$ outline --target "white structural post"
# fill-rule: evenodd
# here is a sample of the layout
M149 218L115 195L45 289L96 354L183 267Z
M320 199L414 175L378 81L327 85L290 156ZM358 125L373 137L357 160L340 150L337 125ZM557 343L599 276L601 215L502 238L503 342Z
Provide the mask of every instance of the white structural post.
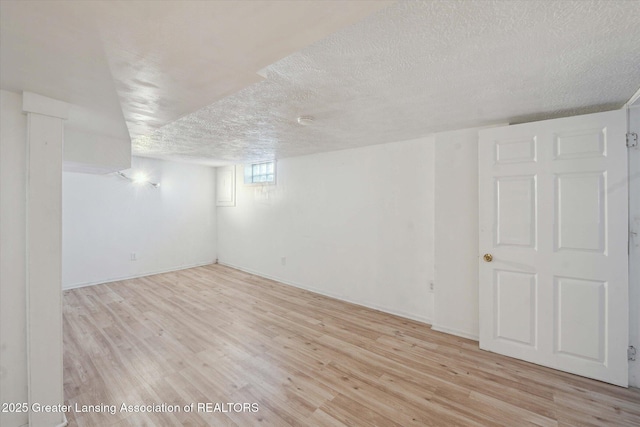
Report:
M58 406L64 404L63 381L62 293L61 285L62 223L62 208L63 122L68 116L69 104L25 91L23 95L23 110L27 115L27 238L27 335L28 389L30 409L29 427L47 427L58 426L65 423L64 413L49 411L37 411L39 407L46 405Z

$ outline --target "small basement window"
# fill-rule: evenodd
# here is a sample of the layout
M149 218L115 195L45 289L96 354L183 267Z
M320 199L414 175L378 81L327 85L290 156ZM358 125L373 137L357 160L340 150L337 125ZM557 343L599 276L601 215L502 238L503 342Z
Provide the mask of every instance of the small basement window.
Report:
M259 184L263 183L267 184L271 184L275 183L275 161L268 162L264 162L245 165L244 170L244 184Z

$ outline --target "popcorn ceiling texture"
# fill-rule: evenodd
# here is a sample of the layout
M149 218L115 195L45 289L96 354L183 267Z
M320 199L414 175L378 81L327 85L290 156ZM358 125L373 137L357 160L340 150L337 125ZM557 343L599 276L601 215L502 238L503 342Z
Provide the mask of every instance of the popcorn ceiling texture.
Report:
M132 139L150 134L173 121L264 79L257 71L393 3L386 0L353 0L335 1L313 0L191 1L35 0L31 1L0 1L0 88L15 92L29 91L73 104L65 129L73 129L75 137L67 139L65 153L98 152L120 147L130 155ZM73 162L95 163L94 156L73 156Z
M386 8L261 70L266 79L132 141L135 155L217 164L296 156L415 138L439 131L509 122L513 123L574 115L620 108L640 87L640 1L419 1L403 1ZM300 126L296 120L299 115L314 115L315 121L311 126Z

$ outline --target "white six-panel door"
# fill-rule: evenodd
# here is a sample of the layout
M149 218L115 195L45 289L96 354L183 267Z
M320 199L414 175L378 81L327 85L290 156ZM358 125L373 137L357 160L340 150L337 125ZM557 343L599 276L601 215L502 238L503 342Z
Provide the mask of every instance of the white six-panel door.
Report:
M626 116L622 110L483 130L479 135L479 208L480 348L564 371L624 386L628 383L628 364L626 354L628 339L628 257Z

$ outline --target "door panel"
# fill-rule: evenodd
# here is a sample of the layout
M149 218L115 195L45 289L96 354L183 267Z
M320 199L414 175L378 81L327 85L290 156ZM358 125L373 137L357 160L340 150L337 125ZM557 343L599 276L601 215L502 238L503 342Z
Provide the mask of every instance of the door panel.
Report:
M512 246L535 247L536 239L536 223L535 176L510 176L495 178L496 187L495 191L497 206L496 232L495 241L497 246Z
M534 274L500 270L495 270L495 284L496 308L496 338L530 346L535 346L536 304L536 278Z
M480 348L623 386L628 382L626 352L628 339L627 170L625 137L626 119L623 110L484 130L480 132L479 148L480 242L479 272L480 280ZM494 256L490 263L482 259L485 252Z
M601 172L565 174L559 174L555 175L556 186L555 191L556 198L555 203L555 222L557 226L555 232L557 251L586 251L606 254L606 229L604 221L605 202L605 173Z
M606 335L605 327L607 290L605 282L584 280L575 278L555 277L555 298L557 302L554 328L556 332L556 352L592 361L604 363ZM575 304L574 301L580 301L580 304Z
M606 137L605 133L606 129L600 128L594 128L596 129L561 132L554 134L555 159L569 159L593 157L602 157L606 155Z
M502 164L535 161L536 149L536 143L535 139L528 139L530 140L512 141L496 141L496 163Z

